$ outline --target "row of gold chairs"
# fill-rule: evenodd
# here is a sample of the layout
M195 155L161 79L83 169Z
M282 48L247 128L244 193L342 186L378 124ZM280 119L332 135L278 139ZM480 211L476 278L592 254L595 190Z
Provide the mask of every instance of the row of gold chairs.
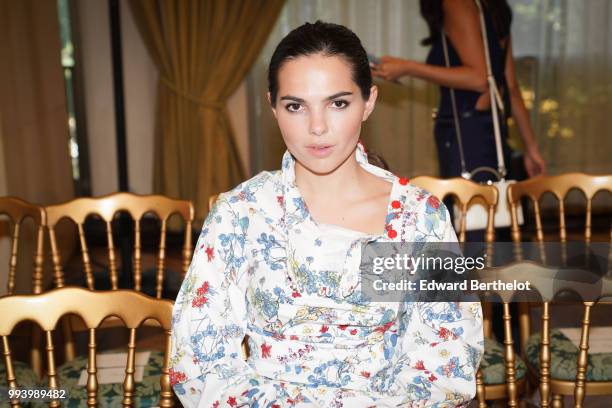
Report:
M94 281L90 249L85 238L84 224L88 217L94 215L102 219L106 226L107 251L111 289L118 290L118 277L116 251L113 241L112 221L119 212L127 212L135 222L133 257L134 281L134 290L141 291L142 274L141 222L145 214L156 214L161 222L160 242L156 262L156 297L161 298L164 275L163 275L166 259L166 239L168 219L174 214L180 215L185 222L184 241L182 252L181 280L187 271L192 253L192 223L194 219L194 208L190 201L173 199L158 195L149 195L145 196L129 193L117 193L97 198L78 198L61 204L46 206L38 206L13 197L0 198L0 214L8 215L14 225L12 242L8 283L8 294L14 294L21 225L26 218L31 218L37 227L37 236L33 282L33 293L43 292L44 230L48 231L53 270L54 287L61 287L65 285L65 280L56 230L58 223L65 219L69 219L77 226L80 250L87 287L94 290Z
M119 280L115 245L113 241L113 221L119 212L129 214L134 221L134 242L132 262L133 269L134 291L141 291L142 269L142 238L141 223L147 214L156 215L161 224L158 248L155 263L155 297L161 298L166 266L167 248L166 241L169 219L176 213L184 220L184 237L181 251L180 280L184 277L192 257L192 225L194 217L194 209L191 202L157 195L144 196L127 193L119 193L97 198L79 198L65 203L43 207L35 205L13 197L0 198L0 214L7 215L12 227L12 234L7 291L9 295L14 295L16 287L17 261L24 221L29 218L34 222L36 231L35 253L32 271L33 294L44 293L43 274L45 251L45 238L48 238L52 263L52 279L54 288L63 288L66 283L59 238L56 230L60 221L67 219L76 224L81 260L87 288L91 290L95 289L90 246L85 237L85 220L91 216L99 217L104 223L106 228L106 249L108 270L111 290L118 290ZM92 331L84 320L75 316L67 316L61 319L64 358L68 365L77 366L85 361L76 355L75 332ZM32 326L32 345L30 352L31 367L36 377L30 380L36 382L44 375L43 365L44 353L40 346L43 342L47 341L47 350L50 345L38 326ZM47 366L46 374L50 380L57 381L52 354L47 351ZM119 315L104 320L102 327L115 327L124 326ZM153 351L151 360L161 365L162 354ZM159 323L148 321L145 325L159 327ZM4 367L4 374L11 374L7 363ZM98 306L107 300L89 304Z
M513 343L510 308L511 296L507 293L503 293L503 309L504 334L503 345L491 338L491 304L483 301L485 342L485 352L477 380L477 397L480 408L486 407L486 400L506 399L509 407L519 406L519 395L527 390L527 379L530 373L540 392L540 406L562 407L563 395L573 395L576 407L583 407L585 395L612 394L612 373L605 374L606 367L599 367L600 376L589 374L598 371L588 355L588 344L591 310L596 302L584 302L580 348L570 355L573 360L565 364L576 367L572 379L560 371L551 370L551 365L558 368L561 356L560 348L569 346L567 339L557 340L562 338L558 330L550 332L550 301L539 304L519 303L519 326L522 355L516 357ZM533 207L535 226L535 241L542 243L545 239L540 202L545 193L552 193L559 203L559 242L567 242L566 216L564 202L570 190L580 190L586 199L584 242L592 241L592 200L601 191L612 192L612 175L591 175L580 173L573 173L553 176L540 176L508 186L507 197L512 219L511 233L514 243L520 243L522 238L517 212L523 198L529 198ZM493 185L478 185L460 178L442 180L431 177L415 177L412 182L441 198L452 195L458 203L461 213L458 229L459 240L464 242L466 234L465 225L466 213L471 203L478 201L487 207L488 218L485 239L489 243L494 242L494 214L499 194ZM531 309L538 306L542 307L542 329L540 333L531 333ZM534 271L540 267L528 262L510 266L508 278L520 271ZM612 228L608 225L610 238L612 242ZM600 364L606 359L602 358L597 360ZM498 375L502 367L504 376ZM608 355L612 359L612 349Z
M147 214L156 215L161 225L155 270L155 296L161 299L166 265L166 236L170 217L177 213L184 221L184 238L181 252L180 281L184 277L192 256L192 228L194 209L191 202L157 195L144 196L128 193L118 193L96 198L79 198L65 203L43 207L12 197L0 197L0 213L7 216L12 228L8 283L7 287L9 296L1 302L0 313L5 317L1 331L5 358L0 377L5 376L9 386L13 386L21 379L15 377L16 371L26 375L25 384L39 386L43 373L48 377L48 386L62 389L68 385L73 394L77 388L68 374L82 365L87 365L88 377L85 395L80 395L82 401L87 400L87 406L95 406L97 393L101 395L101 404L109 404L108 395L117 394L112 385L98 385L96 380L95 355L95 328L127 326L129 330L128 359L123 390L123 401L113 400L112 404L141 405L143 395L134 396L134 391L145 390L144 397L155 399L150 395L151 375L161 366L161 395L160 406L171 406L171 391L168 378L168 361L171 302L162 300L156 301L135 292L141 290L142 268L142 238L141 223ZM101 292L91 297L88 291L64 287L66 283L57 230L60 221L67 219L76 224L81 260L87 288L93 291L95 287L90 247L85 236L85 221L90 216L99 217L105 224L108 273L112 292ZM127 213L134 221L134 242L132 262L134 277L134 291L119 290L118 265L113 237L113 221L119 213ZM167 339L164 353L152 350L150 360L154 365L145 367L145 386L135 385L133 361L135 342L135 329L139 324L160 327L165 331ZM34 222L36 230L34 264L32 272L32 292L38 296L15 296L18 254L24 221L29 218ZM11 359L8 337L18 320L29 320L39 325L32 328L32 345L30 353L32 373L28 367ZM45 237L48 238L52 263L53 287L60 288L44 294ZM58 323L62 330L64 357L67 362L57 368L51 333ZM74 332L89 332L88 356L76 356ZM159 318L144 322L148 312ZM47 369L43 372L43 354L46 354ZM41 342L45 343L46 353L40 348ZM71 397L78 402L79 393ZM51 406L59 406L57 401Z

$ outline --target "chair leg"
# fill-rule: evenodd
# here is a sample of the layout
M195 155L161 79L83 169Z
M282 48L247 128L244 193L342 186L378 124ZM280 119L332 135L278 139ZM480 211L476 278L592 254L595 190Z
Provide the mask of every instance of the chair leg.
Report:
M481 371L479 370L478 369L476 376L476 393L478 404L478 408L486 408L487 406L485 399L485 387L483 379L483 375Z
M557 394L553 394L552 399L552 408L563 408L563 395Z

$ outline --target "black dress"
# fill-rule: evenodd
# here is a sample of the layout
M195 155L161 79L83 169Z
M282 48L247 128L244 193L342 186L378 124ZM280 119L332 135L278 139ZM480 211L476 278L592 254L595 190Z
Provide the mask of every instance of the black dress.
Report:
M480 166L486 166L497 169L498 165L491 110L481 111L474 108L481 93L475 91L455 89L455 97L461 130L462 141L467 171L469 172ZM440 177L445 178L461 176L461 165L459 149L453 116L450 93L449 88L441 86L439 91L441 95L434 130L439 162ZM509 167L511 156L511 150L508 145L506 119L509 114L510 105L505 73L505 64L507 49L501 46L490 15L487 9L483 7L489 48L492 72L504 102L506 116L502 117L500 112L502 136L502 146L506 166ZM442 38L440 33L433 41L427 60L428 64L446 66L444 56ZM450 66L461 66L462 63L448 35L447 38L449 60ZM479 182L495 179L494 175L487 173L479 173L472 179ZM511 174L507 174L507 178L513 178Z

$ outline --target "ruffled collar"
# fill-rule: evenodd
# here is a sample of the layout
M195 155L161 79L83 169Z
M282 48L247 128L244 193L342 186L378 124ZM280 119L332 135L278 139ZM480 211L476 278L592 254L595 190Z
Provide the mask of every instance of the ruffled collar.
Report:
M329 242L324 246L312 246L312 242L325 235L325 228L320 227L310 214L295 182L295 160L288 150L284 155L282 165L282 180L283 196L282 205L284 210L283 223L287 238L287 245L288 275L291 282L312 282L321 280L316 278L310 279L305 276L316 276L316 271L326 274L327 264L317 262L319 257L329 260L329 255L345 257L338 272L340 277L337 284L321 284L317 289L320 295L331 298L349 300L358 303L362 301L357 289L360 285L359 266L361 258L361 245L368 242L400 241L402 237L401 214L406 196L403 188L408 180L399 178L390 172L370 164L364 147L360 142L355 150L356 160L365 170L392 183L391 195L388 202L385 229L379 234L364 234L352 240L346 253L336 255L333 251L334 245ZM301 291L305 288L297 287L293 290ZM318 257L312 256L318 253Z
M306 221L318 226L310 214L295 182L295 159L287 149L283 157L281 173L285 211L285 221L290 229ZM392 239L396 238L397 233L393 226L393 220L397 218L397 213L400 205L401 187L407 185L407 179L398 177L392 173L369 163L367 153L365 148L360 141L355 150L355 157L357 162L367 171L392 183L391 195L388 203L385 230L379 237Z

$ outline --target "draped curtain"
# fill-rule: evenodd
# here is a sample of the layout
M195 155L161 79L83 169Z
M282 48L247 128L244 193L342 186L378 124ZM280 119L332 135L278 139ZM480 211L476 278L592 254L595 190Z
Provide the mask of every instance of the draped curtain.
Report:
M201 220L206 213L209 196L227 190L245 179L246 173L241 164L225 105L227 100L241 83L264 44L283 4L283 0L239 0L225 1L203 0L131 0L130 4L135 20L159 72L157 130L155 145L155 191L169 196L192 200L196 208L196 219Z
M520 84L530 112L533 126L551 174L574 171L597 172L612 172L612 138L609 130L612 125L612 2L605 0L573 1L569 0L508 0L514 12L512 31L515 60ZM252 172L278 168L285 147L265 98L267 65L276 44L292 29L308 21L313 22L319 19L348 26L360 37L367 51L375 56L388 54L421 61L425 60L429 48L420 46L420 40L427 35L427 27L421 17L418 0L341 0L330 2L323 0L288 0L269 38L249 75L251 94L252 137L262 142L252 146ZM384 157L395 173L404 175L437 174L437 159L434 146L431 112L438 102L438 87L417 79L403 78L400 85L376 80L380 92L377 106L361 133L367 147ZM515 128L512 133L514 146L520 148Z
M56 0L0 0L0 145L0 165L4 169L0 172L5 178L3 193L43 205L56 204L73 198L74 190L69 149L69 133L63 72L61 64L61 47ZM31 285L36 229L29 219L22 226L16 278L17 293L31 293ZM0 246L3 252L0 264L0 294L5 292L8 269L7 241L11 233L4 219L0 219ZM61 227L58 234L64 260L71 256L76 240L73 230ZM45 285L51 280L50 265L46 265Z

